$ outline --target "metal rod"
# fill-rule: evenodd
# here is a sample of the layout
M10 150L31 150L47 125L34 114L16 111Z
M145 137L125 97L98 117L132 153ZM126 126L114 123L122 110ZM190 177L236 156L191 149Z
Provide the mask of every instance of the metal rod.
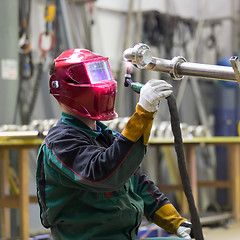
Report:
M205 78L221 80L238 82L240 85L240 81L237 75L236 68L234 69L231 67L215 65L195 63L188 62L182 57L175 57L171 60L161 59L163 58L152 57L151 52L149 46L145 44L140 43L131 48L125 50L123 56L124 60L130 62L136 67L141 69L145 69L162 72L169 73L174 80L181 80L185 76L193 76L201 78ZM235 63L239 61L237 57L233 57ZM234 67L232 60L231 62Z

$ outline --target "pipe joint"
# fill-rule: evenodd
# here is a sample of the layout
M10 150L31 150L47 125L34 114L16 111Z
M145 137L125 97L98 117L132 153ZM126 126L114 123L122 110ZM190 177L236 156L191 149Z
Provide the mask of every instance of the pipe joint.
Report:
M149 46L145 44L141 43L138 43L140 44L136 44L133 48L126 49L123 54L123 57L125 61L130 62L138 68L141 69L145 68L151 61L152 59L152 55Z
M177 80L182 80L184 76L178 74L178 66L183 63L187 61L186 60L184 57L178 56L176 57L175 57L170 61L169 72L172 78L172 79Z

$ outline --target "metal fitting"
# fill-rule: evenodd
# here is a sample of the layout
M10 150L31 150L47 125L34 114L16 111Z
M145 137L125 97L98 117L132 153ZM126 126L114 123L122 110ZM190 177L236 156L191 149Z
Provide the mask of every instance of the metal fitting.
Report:
M172 78L172 79L177 80L182 80L184 76L178 74L177 69L179 64L186 62L186 59L184 57L178 56L176 57L175 57L170 61L169 72Z
M128 62L130 62L136 66L137 68L142 69L146 67L151 61L152 59L152 55L150 49L151 48L147 45L142 43L139 43L132 48L126 49L123 54L123 59Z

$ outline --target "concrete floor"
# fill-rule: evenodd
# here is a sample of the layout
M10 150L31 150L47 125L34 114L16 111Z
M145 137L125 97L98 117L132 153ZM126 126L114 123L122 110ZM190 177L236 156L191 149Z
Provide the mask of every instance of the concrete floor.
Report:
M215 227L210 227L212 228L205 227L203 228L203 232L205 236L206 240L240 240L240 223L231 223L227 225L229 226L223 227L225 226Z

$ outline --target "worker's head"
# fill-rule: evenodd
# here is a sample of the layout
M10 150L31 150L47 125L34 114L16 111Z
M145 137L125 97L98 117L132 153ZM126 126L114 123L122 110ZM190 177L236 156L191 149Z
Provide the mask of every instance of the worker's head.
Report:
M114 109L114 105L115 101L117 84L113 77L107 58L84 49L71 49L64 52L54 60L54 66L50 73L51 75L49 84L51 92L56 99L61 103L65 105L77 114L84 117L97 120L109 120L114 119L117 115Z

